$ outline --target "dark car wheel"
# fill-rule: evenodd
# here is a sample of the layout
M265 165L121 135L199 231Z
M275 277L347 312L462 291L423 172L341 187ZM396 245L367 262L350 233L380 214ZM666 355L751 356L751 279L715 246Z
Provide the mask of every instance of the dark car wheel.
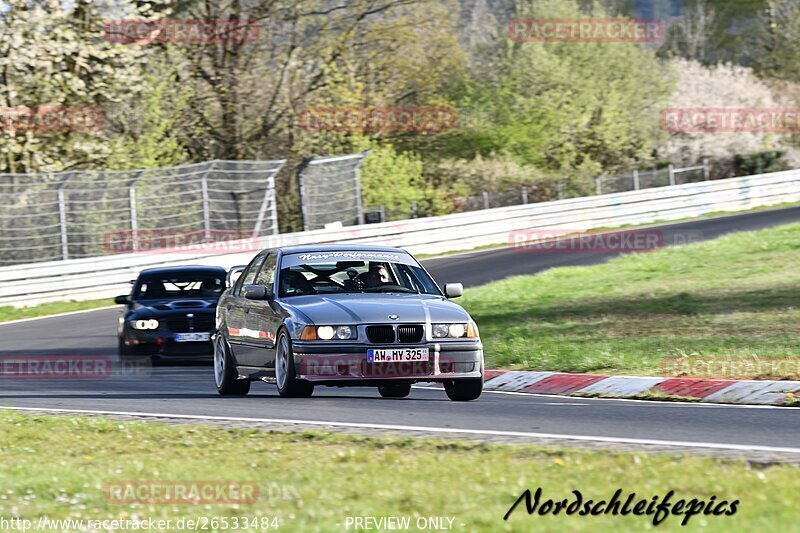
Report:
M276 349L275 371L278 390L281 397L308 397L312 396L314 389L314 385L308 382L299 380L296 377L294 362L290 339L286 330L281 330L279 334Z
M471 401L480 397L483 387L483 379L477 377L476 379L454 380L445 381L444 384L445 391L449 399L455 401Z
M247 395L250 389L250 380L238 380L238 374L226 342L221 334L218 333L214 345L214 374L216 387L220 395L241 396Z
M406 397L410 394L411 388L411 383L400 383L398 384L394 384L382 386L378 386L378 390L381 396L385 398L402 398Z

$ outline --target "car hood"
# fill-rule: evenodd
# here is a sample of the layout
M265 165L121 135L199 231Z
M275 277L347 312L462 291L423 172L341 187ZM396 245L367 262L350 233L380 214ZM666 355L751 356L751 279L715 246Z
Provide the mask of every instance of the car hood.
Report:
M299 296L284 299L282 304L304 315L311 323L319 325L354 325L358 324L464 322L470 319L469 315L462 307L439 296L427 295L383 293L379 294L347 293L343 294ZM390 314L398 317L394 320L389 318Z
M143 300L134 302L132 312L138 316L153 316L200 311L210 312L214 311L219 297L212 298L161 299L157 300Z

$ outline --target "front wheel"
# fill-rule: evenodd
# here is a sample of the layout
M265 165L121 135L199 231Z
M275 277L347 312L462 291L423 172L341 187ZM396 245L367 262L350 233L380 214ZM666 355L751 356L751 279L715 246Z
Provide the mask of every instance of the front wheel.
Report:
M378 390L381 396L385 398L402 398L406 397L410 394L411 388L411 383L397 383L399 384L394 384L382 386L378 386Z
M296 374L293 354L289 337L286 331L282 330L279 334L276 349L275 369L276 379L279 395L282 397L306 398L312 396L314 389L314 385L306 381L301 381L296 378Z
M471 401L479 398L482 392L483 382L483 378L475 378L477 379L449 380L444 382L445 391L449 399L453 401Z
M244 396L248 394L250 389L250 380L238 380L238 374L229 349L222 335L218 333L214 345L214 373L215 383L219 394L227 396Z

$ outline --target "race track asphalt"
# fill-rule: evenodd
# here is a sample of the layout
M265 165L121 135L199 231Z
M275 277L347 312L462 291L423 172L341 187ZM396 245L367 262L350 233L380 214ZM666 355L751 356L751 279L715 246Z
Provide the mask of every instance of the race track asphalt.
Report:
M64 380L0 379L0 406L128 412L385 425L598 437L614 439L641 439L729 445L796 448L800 439L800 409L686 404L487 393L474 403L450 403L441 390L414 389L409 399L385 400L372 388L342 389L318 388L312 399L280 399L273 385L254 383L249 396L242 398L221 398L214 391L212 371L208 365L158 365L137 370L115 369L114 375L105 379ZM29 355L115 355L118 309L103 309L78 314L0 325L0 356ZM428 259L423 263L439 282L461 281L468 287L515 275L532 274L552 267L594 264L606 260L615 253L524 252L503 248ZM653 230L663 232L665 244L710 239L732 231L749 231L800 220L800 207L796 207L659 226Z

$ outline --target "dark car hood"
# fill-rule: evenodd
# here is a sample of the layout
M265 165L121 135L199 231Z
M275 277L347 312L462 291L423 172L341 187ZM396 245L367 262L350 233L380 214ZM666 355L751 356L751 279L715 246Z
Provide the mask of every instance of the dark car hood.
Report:
M161 299L157 300L142 300L134 302L132 312L138 315L158 316L157 315L191 312L214 312L219 297L212 297L208 298Z
M281 302L286 306L290 307L308 317L312 323L324 325L378 323L410 323L465 322L469 320L469 316L465 310L458 305L441 297L429 295L383 293L379 294L348 293L344 294L298 296L286 298ZM390 319L389 315L397 315L397 320Z

